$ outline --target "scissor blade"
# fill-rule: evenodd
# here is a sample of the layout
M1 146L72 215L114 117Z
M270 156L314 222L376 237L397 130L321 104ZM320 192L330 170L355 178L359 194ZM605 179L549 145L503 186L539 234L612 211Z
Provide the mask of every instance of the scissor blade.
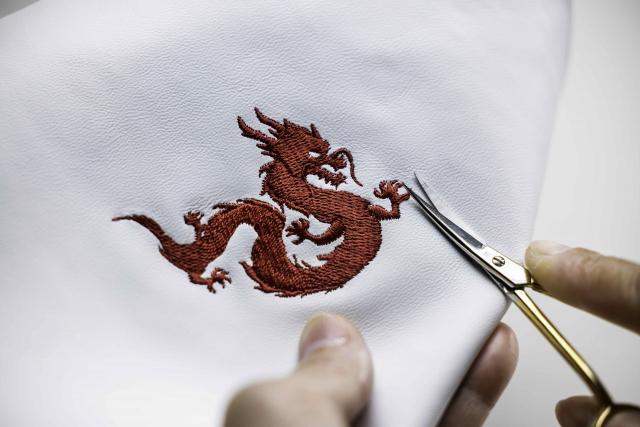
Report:
M427 183L419 177L417 173L414 172L414 176L418 182L426 198L426 201L437 210L440 211L441 207L441 203L435 204L432 198L432 194L436 198L438 202L440 201L435 193Z
M414 172L414 176L419 184L428 200L439 212L456 225L477 240L480 241L476 233L474 233L472 228L459 217L454 210L449 207L427 183L421 176Z
M464 246L469 246L475 249L482 249L485 245L476 239L440 212L431 201L428 202L417 194L415 191L405 184L404 186L428 217L444 232L460 244Z
M404 186L418 204L429 219L444 232L447 237L460 248L485 270L489 273L492 279L498 279L500 283L496 282L499 287L505 291L512 290L519 287L531 285L531 278L527 270L496 250L481 242L441 212L433 202L436 196L432 191L433 199L429 197L430 203L417 194L412 188L404 184ZM436 199L442 206L446 206L440 200Z
M427 184L425 180L420 177L415 171L414 175L424 194L431 205L435 207L438 211L442 213L446 216L450 214L447 211L447 206L442 201L431 187Z

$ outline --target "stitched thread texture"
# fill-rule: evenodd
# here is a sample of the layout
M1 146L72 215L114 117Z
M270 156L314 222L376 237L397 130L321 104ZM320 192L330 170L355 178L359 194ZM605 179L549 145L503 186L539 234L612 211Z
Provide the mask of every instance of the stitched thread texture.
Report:
M388 210L352 193L337 188L346 181L346 176L340 172L349 162L351 178L360 185L355 176L353 159L350 151L342 148L330 153L330 144L322 138L314 125L307 128L285 120L281 123L264 115L256 107L255 112L259 122L270 127L269 136L248 126L240 116L237 121L243 136L257 141L263 154L274 159L259 169L259 177L264 174L261 195L267 194L280 208L256 199L241 199L233 203L221 203L212 208L217 211L203 224L204 213L190 212L184 216L184 222L194 228L195 240L187 244L175 243L152 218L142 215L123 216L112 220L133 220L149 230L160 242L160 253L171 263L188 273L190 281L195 284L206 285L209 291L216 293L214 283L223 287L232 281L227 271L217 268L207 277L202 277L208 265L223 253L230 239L240 224L247 224L253 227L258 235L251 252L251 265L244 261L240 262L248 276L257 283L256 289L282 297L302 296L322 291L327 292L341 288L374 259L381 245L381 221L400 218L400 204L409 198L409 194L399 192L402 184L395 181L382 181L373 192L378 199L389 199L392 208ZM290 236L295 236L294 245L308 240L317 245L326 245L343 236L343 241L330 253L316 257L326 262L320 266L312 266L304 261L292 261L288 258L282 235L284 230ZM328 230L318 236L309 232L310 222L303 217L295 221L285 230L284 206L307 216L312 215L321 222L329 225ZM308 175L314 175L336 189L324 189L310 185L306 180ZM322 167L329 166L334 172Z

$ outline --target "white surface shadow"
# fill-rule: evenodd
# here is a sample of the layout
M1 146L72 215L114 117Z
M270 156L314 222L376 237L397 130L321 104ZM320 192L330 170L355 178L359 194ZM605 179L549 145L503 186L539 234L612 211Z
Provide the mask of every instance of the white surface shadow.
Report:
M11 14L16 12L32 4L37 2L39 0L2 0L0 3L0 19Z

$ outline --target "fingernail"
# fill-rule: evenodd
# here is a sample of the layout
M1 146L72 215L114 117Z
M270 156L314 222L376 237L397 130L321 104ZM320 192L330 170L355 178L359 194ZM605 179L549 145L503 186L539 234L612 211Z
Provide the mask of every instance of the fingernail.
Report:
M299 355L300 362L308 355L321 348L329 346L343 346L347 341L347 334L345 329L339 316L334 315L327 313L319 313L314 315L307 321L300 340Z
M534 270L542 268L550 262L549 256L559 254L571 248L569 247L552 241L542 240L537 241L533 241L527 250L525 256L525 264L529 270ZM542 261L547 260L546 263Z
M571 248L570 247L553 241L545 240L539 240L532 242L529 246L534 253L538 256L546 256L555 255L563 252Z

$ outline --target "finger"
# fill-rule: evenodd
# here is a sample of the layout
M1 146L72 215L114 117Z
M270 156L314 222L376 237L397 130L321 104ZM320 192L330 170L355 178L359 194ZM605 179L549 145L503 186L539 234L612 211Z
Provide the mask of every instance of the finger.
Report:
M630 410L626 411L622 411L612 417L612 419L607 423L606 427L640 427L640 410Z
M357 328L345 318L334 314L316 314L308 321L301 336L299 350L300 363L294 373L285 379L267 382L251 386L239 392L228 407L225 427L286 427L301 426L346 427L360 412L370 397L373 378L372 362L365 342Z
M477 357L451 402L439 424L439 427L447 427L462 426L469 427L482 426L494 406L509 382L515 370L518 358L518 343L515 335L509 326L500 323L487 342Z
M589 427L599 412L599 405L595 398L591 396L574 396L558 402L555 409L556 417L561 427Z
M290 380L292 383L301 385L314 384L325 399L329 400L334 405L351 421L363 408L370 397L373 379L373 372L372 363L368 349L364 340L357 328L344 317L333 314L322 313L314 316L309 320L301 336L299 349L300 365Z
M561 427L590 427L601 410L597 401L593 396L575 396L558 402L555 410L558 421ZM640 410L629 409L621 411L611 417L606 423L606 427L640 427Z
M533 277L554 297L563 302L594 314L640 333L640 265L613 257L609 257L581 248L571 248L549 241L536 241L531 244L525 255L525 262Z

